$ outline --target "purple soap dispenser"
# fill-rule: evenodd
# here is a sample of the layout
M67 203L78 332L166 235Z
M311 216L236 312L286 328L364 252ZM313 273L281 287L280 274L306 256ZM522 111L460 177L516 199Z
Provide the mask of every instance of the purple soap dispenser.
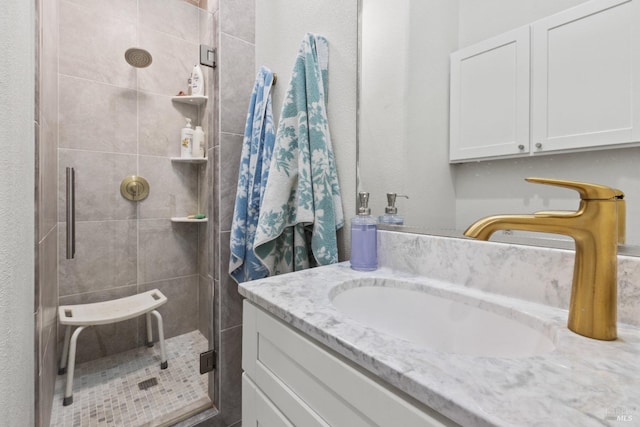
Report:
M351 219L351 268L360 271L372 271L377 269L377 222L371 215L371 210L368 206L369 196L369 192L359 192L359 202L358 215Z

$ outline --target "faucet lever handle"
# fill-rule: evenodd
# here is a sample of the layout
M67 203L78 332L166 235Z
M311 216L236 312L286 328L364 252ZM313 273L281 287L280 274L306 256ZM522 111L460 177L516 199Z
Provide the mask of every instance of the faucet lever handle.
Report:
M598 184L556 179L546 178L529 177L524 180L535 183L558 186L571 189L578 191L582 200L600 200L623 199L624 195L622 191Z
M618 243L622 244L626 243L626 203L623 197L619 197L617 201L617 207L618 219L617 223L618 227Z

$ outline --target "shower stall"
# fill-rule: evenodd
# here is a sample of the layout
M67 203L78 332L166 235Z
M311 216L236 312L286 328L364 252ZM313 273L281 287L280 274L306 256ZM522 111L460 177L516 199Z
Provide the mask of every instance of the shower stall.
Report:
M185 425L195 425L198 419L215 419L215 425L228 426L240 423L241 299L228 275L229 236L246 109L255 71L253 29L253 2L224 0L122 0L111 2L76 0L38 0L37 115L40 126L37 137L39 242L36 293L37 333L36 418L37 425L171 425L188 418ZM162 314L169 368L160 371L157 347L146 347L145 316L85 329L78 339L72 405L62 406L64 375L56 375L63 346L64 330L55 317L57 305L90 304L134 295L157 288L168 300L158 311ZM179 92L187 92L187 81L194 64L199 63L201 46L212 46L217 52L216 68L203 66L206 98L198 104L175 98ZM180 131L187 117L206 134L206 159L199 163L180 161ZM138 201L125 199L120 192L122 180L131 175L141 176L150 184L147 198ZM75 176L73 215L68 216L66 168L72 168ZM68 240L75 237L75 257L65 257ZM192 214L205 214L206 221L191 221L184 218Z

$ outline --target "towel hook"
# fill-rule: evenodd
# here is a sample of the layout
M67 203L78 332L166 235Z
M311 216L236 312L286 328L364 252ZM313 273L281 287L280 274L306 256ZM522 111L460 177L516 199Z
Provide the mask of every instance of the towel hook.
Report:
M277 83L278 76L277 73L273 73L272 87L273 85L274 87Z

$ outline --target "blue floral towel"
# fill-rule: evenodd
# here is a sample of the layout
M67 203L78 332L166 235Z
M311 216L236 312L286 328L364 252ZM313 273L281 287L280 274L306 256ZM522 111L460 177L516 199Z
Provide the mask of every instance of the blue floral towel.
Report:
M324 37L307 33L299 50L282 108L270 170L264 195L254 242L254 252L272 275L304 269L316 265L327 265L338 261L336 231L344 225L341 198L327 117L327 93L328 43Z
M275 133L272 112L272 104L270 92L274 74L267 68L262 66L257 75L248 111L243 144L230 242L231 252L229 267L230 276L238 283L250 280L267 277L268 271L255 256L253 249L255 232L258 222L258 217L271 161L275 138Z

